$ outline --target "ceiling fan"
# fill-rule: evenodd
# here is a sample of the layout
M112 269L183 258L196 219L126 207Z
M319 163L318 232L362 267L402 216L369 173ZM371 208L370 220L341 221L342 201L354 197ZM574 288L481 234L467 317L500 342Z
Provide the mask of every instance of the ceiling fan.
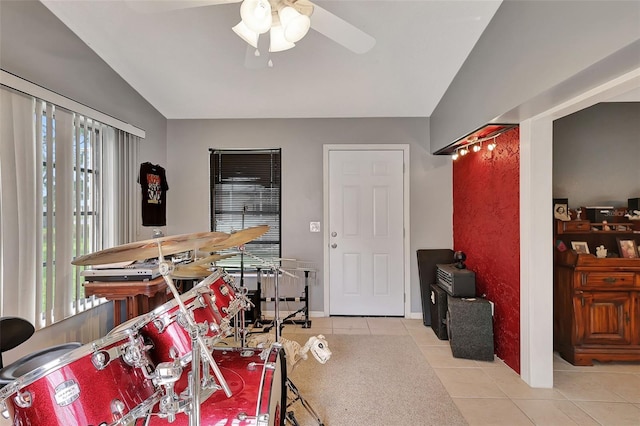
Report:
M292 48L311 28L351 51L358 54L366 53L374 47L376 41L373 37L325 9L307 0L189 0L177 2L157 1L147 2L133 1L129 2L133 8L147 12L159 12L196 7L240 3L240 23L232 27L233 31L248 44L245 65L249 68L259 68L271 63L268 53L283 51Z

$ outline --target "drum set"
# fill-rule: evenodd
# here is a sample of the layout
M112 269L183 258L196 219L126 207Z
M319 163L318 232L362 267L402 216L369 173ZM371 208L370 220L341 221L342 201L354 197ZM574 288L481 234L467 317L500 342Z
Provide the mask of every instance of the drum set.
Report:
M161 274L173 296L169 301L153 310L118 325L104 337L85 345L63 345L31 355L13 363L6 373L15 376L0 391L0 413L16 425L54 425L105 426L170 424L196 426L200 425L281 426L288 420L295 425L295 418L287 414L287 373L284 352L279 341L264 349L244 347L245 329L240 347L226 345L226 338L238 333L237 327L244 327L244 311L252 307L245 288L237 288L233 278L223 270L208 265L207 261L194 262L177 274L173 262L164 260L166 256L193 250L213 251L240 246L267 232L268 226L260 226L229 234L214 232L157 238L116 247L77 258L73 265L96 265L157 257ZM188 291L180 294L173 281L174 275L208 274ZM276 316L277 336L281 327Z

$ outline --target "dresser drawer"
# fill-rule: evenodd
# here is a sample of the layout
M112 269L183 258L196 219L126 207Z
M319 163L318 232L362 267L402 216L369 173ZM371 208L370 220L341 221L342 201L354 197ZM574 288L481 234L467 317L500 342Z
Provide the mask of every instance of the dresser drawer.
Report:
M582 233L590 231L590 225L591 225L589 221L581 221L576 220L570 221L558 222L559 229L559 233L570 233L574 232L574 233L578 232Z
M583 272L580 277L581 277L579 285L582 287L592 287L605 288L609 287L622 288L631 288L638 284L636 281L636 273L632 272Z

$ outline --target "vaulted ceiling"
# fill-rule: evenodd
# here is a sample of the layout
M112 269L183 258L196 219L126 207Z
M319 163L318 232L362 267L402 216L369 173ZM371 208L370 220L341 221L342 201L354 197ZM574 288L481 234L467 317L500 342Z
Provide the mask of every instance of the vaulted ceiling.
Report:
M356 53L314 29L314 16L311 14L312 30L291 50L269 54L274 66L255 66L254 51L231 30L240 20L240 3L220 4L220 0L187 1L155 0L114 0L110 1L42 0L45 5L136 90L168 119L217 118L390 117L429 117L499 6L501 1L448 0L322 1L314 2L324 10L342 19L375 39L374 47L365 53Z

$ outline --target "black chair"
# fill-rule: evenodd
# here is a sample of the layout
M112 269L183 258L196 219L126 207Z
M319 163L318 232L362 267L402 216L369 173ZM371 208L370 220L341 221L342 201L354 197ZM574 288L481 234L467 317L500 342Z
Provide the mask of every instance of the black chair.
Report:
M0 369L3 368L2 353L3 353L14 348L28 340L34 333L35 329L33 325L25 319L17 317L0 317Z

